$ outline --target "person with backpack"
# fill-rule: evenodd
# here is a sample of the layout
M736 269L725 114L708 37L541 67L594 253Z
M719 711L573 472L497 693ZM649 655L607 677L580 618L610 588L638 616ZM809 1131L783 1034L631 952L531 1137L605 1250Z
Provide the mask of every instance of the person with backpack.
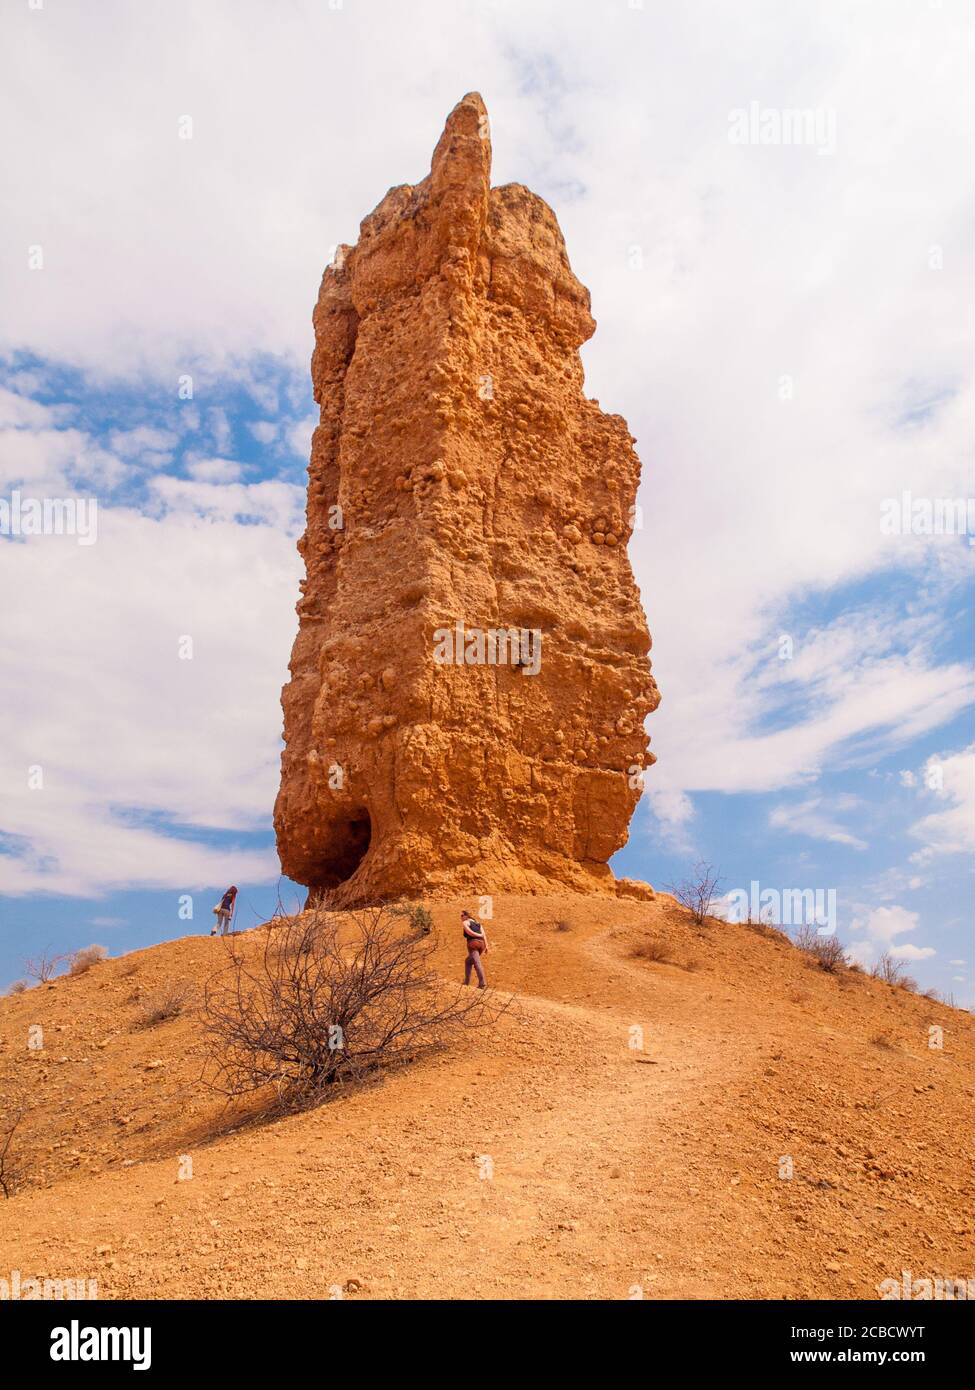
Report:
M481 957L489 952L486 934L482 925L466 910L461 912L461 918L464 938L467 949L467 957L465 965L464 982L465 986L469 985L472 968L477 975L479 988L486 988L486 980Z
M218 924L220 929L220 934L224 935L229 928L234 912L236 898L238 890L236 886L231 886L224 894L219 905L214 910L216 917L216 922L211 932L211 936L216 935Z

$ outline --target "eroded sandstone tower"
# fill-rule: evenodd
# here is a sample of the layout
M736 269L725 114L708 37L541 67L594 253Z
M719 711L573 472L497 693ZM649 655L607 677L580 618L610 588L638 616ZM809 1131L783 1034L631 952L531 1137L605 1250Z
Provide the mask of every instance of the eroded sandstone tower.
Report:
M640 467L625 422L585 398L579 348L595 331L587 293L570 268L556 217L543 201L519 184L490 188L491 150L484 104L471 93L452 111L424 181L391 190L324 274L314 318L313 382L322 417L311 451L300 626L283 695L285 746L274 824L284 873L337 906L430 892L614 891L607 860L624 842L648 754L643 718L660 702L647 657L650 641L626 552Z

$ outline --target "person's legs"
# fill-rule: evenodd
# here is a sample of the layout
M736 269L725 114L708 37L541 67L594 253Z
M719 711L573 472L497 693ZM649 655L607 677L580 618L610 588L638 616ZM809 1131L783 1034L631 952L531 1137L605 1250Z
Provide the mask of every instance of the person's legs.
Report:
M486 981L484 972L481 961L480 952L472 950L469 954L469 963L472 963L477 975L479 984L478 987L482 989L486 987Z
M465 986L469 985L471 972L473 961L473 953L469 951L467 957L465 964L464 979Z

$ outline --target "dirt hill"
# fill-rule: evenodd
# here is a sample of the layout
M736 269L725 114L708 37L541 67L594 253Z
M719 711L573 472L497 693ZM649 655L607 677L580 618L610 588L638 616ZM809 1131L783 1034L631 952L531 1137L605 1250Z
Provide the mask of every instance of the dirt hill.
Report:
M885 1278L975 1275L975 1182L970 1138L975 1078L975 1018L845 969L831 976L769 929L715 923L699 928L668 897L641 903L597 897L499 897L490 927L489 980L513 1002L497 1027L306 1114L256 1126L227 1111L200 1082L203 1053L193 1001L171 1020L145 1025L144 1016L174 981L197 991L225 956L223 943L185 937L0 1001L0 1114L18 1087L28 1088L34 1107L11 1144L10 1158L24 1166L19 1189L0 1208L0 1275L96 1278L100 1297L615 1298L873 1298ZM455 902L434 905L443 973L459 977L463 958ZM240 939L248 950L260 948L265 928Z

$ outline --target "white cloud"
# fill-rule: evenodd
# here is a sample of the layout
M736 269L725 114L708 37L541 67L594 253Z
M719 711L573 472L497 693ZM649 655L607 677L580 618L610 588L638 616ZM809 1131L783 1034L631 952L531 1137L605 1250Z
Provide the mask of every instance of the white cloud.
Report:
M930 777L925 781L929 791L946 804L945 809L928 814L912 826L911 834L924 842L923 848L914 857L924 863L939 855L970 852L975 849L975 743L959 752L945 757L929 759L928 768L938 768L939 775L936 779Z
M692 799L678 788L669 787L664 779L655 779L652 787L648 780L645 790L655 820L654 833L667 847L677 853L688 853L692 847L691 825L695 815ZM652 768L649 777L653 776Z
M208 413L207 420L214 446L218 453L226 452L231 442L232 436L232 431L229 419L225 410L221 407L212 407Z
M305 500L304 489L292 484L272 480L249 484L220 484L198 481L189 481L166 475L160 475L149 480L150 490L166 511L206 517L217 522L257 521L286 533L297 533L303 516Z
M265 826L277 787L281 689L295 626L293 606L300 571L293 536L280 522L295 511L282 497L254 501L235 484L229 514L239 506L263 513L263 525L204 519L184 495L154 519L123 508L101 508L97 543L85 548L58 537L35 537L17 545L0 543L0 590L19 593L4 615L8 659L0 669L0 701L17 738L0 743L0 778L5 790L0 827L0 892L91 894L120 887L157 886L182 891L219 881L265 881L278 872L274 851L200 844L193 829L245 831ZM30 766L43 769L43 790L28 789ZM180 642L192 638L192 660L180 660Z
M27 395L0 387L0 429L28 429L36 431L57 427L65 422L69 414L68 407L47 405L32 399Z
M851 957L865 967L870 967L884 951L895 958L914 961L928 959L938 954L934 948L896 940L902 936L918 932L920 928L920 917L918 913L897 905L860 910L852 920L851 931L859 937L852 941L849 950Z
M215 458L193 458L186 463L187 471L194 481L212 484L234 482L238 481L241 475L241 465L233 460L219 457Z
M889 944L896 936L916 931L919 926L919 913L896 905L889 907L877 907L853 918L852 931L863 932L873 940Z
M288 444L293 453L306 460L310 453L312 433L319 423L317 416L309 416L296 422L287 429L286 436Z
M890 953L894 958L909 960L917 960L926 959L936 955L935 949L930 947L918 947L909 943L899 944L895 943L890 948Z
M856 797L844 795L828 800L822 797L810 797L798 803L776 806L770 813L769 824L773 828L862 850L867 848L866 842L846 829L837 821L832 813L838 811L856 810L861 804Z
M277 436L279 427L277 423L272 421L260 421L249 423L248 428L255 439L261 443L267 445L273 442Z
M137 466L147 469L162 468L172 461L179 438L173 431L144 425L125 430L117 429L110 432L108 442L111 450Z

